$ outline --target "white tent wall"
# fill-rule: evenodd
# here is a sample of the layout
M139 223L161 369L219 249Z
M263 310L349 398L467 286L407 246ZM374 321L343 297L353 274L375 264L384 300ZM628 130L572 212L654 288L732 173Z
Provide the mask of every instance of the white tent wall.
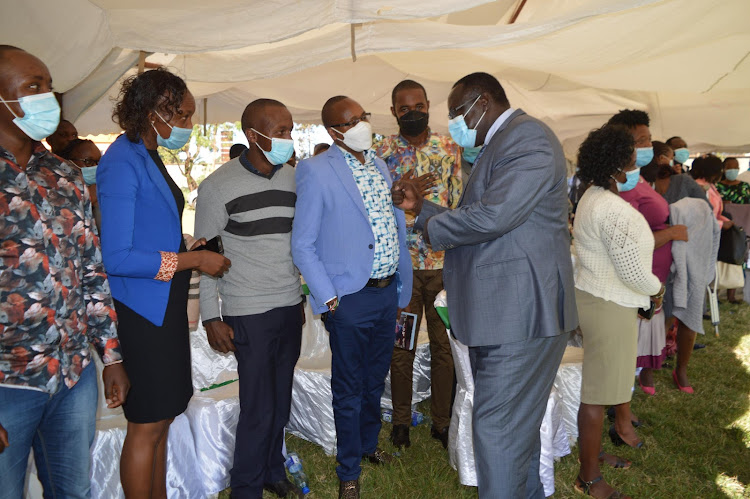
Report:
M118 131L110 119L112 102L118 87L117 77L139 50L169 53L167 66L185 78L198 101L198 123L204 120L202 98L207 98L208 122L237 121L245 105L256 97L276 98L287 104L297 122L318 122L321 105L333 94L351 95L373 114L375 131L388 134L396 129L390 110L390 90L400 79L411 78L424 83L431 101L431 125L444 132L447 125L445 100L453 82L472 71L487 71L499 77L512 103L547 122L557 133L572 158L581 139L621 108L641 108L650 112L654 139L682 135L694 150L750 151L750 56L750 37L744 24L750 16L749 0L527 0L515 24L507 24L522 0L477 1L427 0L396 1L360 0L339 1L285 0L241 3L231 0L113 0L69 1L71 11L81 11L93 24L75 22L79 30L61 29L60 17L36 37L33 20L23 23L24 32L5 19L12 42L39 55L49 65L59 90L58 70L67 84L78 67L84 66L86 81L64 96L64 116L74 119L80 133ZM46 15L40 5L59 5L51 0L5 0L31 16ZM81 42L64 42L71 49L63 54L48 45L56 40L80 34Z

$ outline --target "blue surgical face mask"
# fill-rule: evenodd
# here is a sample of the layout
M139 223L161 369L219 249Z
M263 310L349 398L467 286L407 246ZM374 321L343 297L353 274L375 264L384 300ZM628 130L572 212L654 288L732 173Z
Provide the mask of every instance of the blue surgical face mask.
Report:
M735 181L737 178L739 173L739 169L728 169L726 170L725 171L725 176L727 180L731 181Z
M455 143L464 148L472 148L476 146L476 129L486 113L486 111L484 112L476 124L473 129L469 129L465 121L465 116L469 113L481 96L478 96L469 108L464 114L457 116L449 121L449 131Z
M92 185L96 184L96 176L97 166L90 167L84 167L80 168L82 173L83 179L86 185Z
M670 159L669 164L670 167L674 167L674 160L672 159Z
M653 151L653 147L645 147L643 148L636 148L636 166L641 167L648 165L653 159L654 155Z
M157 144L162 147L173 150L181 149L189 141L192 129L183 128L170 125L156 110L155 113L171 130L170 135L167 139L162 138L152 123L152 127L156 131L157 139Z
M674 159L677 163L684 164L689 158L689 149L687 148L679 148L674 151Z
M0 95L0 100L4 103L6 107L15 117L13 121L16 125L22 131L30 138L39 141L53 134L58 127L60 119L60 108L57 100L52 92L42 93L22 97L16 100L4 100ZM18 102L24 114L23 118L16 115L8 104L10 102Z
M250 129L260 135L272 141L271 151L266 151L262 149L256 141L256 145L263 153L271 165L278 165L285 164L291 158L294 153L294 142L292 139L272 138L265 135L252 128Z
M635 170L625 172L626 176L626 183L621 183L616 180L617 188L619 192L626 192L632 190L637 185L640 175L640 168L636 168Z
M462 156L469 164L474 164L479 153L483 146L476 146L472 147L464 148Z

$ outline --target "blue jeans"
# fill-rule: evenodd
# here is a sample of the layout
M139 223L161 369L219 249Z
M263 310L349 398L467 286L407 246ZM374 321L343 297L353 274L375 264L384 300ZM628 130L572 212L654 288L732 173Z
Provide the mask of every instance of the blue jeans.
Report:
M33 446L38 475L44 490L44 498L86 498L90 496L90 447L94 440L98 393L96 369L93 362L84 369L77 384L71 390L64 385L54 396L40 391L4 387L0 384L0 423L7 431L10 444L0 455L0 499L18 499L23 497L25 477L30 450Z
M341 481L356 480L361 472L360 462L363 455L373 453L376 449L381 423L380 402L391 361L395 338L396 319L398 304L397 285L395 281L385 288L366 287L356 293L344 296L334 314L328 314L325 325L330 334L329 338L332 356L332 373L331 384L337 446L337 475Z

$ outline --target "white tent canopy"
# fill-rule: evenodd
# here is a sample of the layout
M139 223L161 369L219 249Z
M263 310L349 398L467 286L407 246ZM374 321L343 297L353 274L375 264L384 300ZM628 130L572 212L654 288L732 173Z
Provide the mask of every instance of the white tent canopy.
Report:
M694 150L750 151L750 37L745 26L750 13L749 0L503 0L273 0L255 1L219 0L5 0L1 23L8 41L37 55L50 66L57 90L64 92L64 116L74 121L81 134L118 131L109 117L121 76L134 73L140 50L155 54L146 60L164 64L185 78L198 101L198 121L237 121L245 105L258 96L278 99L288 105L296 122L319 122L321 106L328 97L339 94L351 95L373 114L374 130L388 134L397 128L389 110L391 88L404 77L417 80L427 87L433 128L446 130L446 98L453 82L472 71L486 71L498 76L513 104L544 120L554 129L571 157L583 137L621 108L637 108L649 111L653 136L658 140L681 134ZM508 23L521 6L520 14L513 24Z

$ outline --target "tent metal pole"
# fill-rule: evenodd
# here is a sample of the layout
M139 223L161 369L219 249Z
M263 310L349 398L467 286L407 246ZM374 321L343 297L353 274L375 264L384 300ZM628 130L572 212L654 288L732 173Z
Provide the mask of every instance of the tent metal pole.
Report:
M146 65L146 61L147 53L144 51L140 51L139 55L138 66L138 70L137 72L139 75L143 73Z
M355 28L361 26L361 23L354 23L350 25L350 44L352 60L354 62L356 62L357 58L355 44Z
M207 136L207 97L203 99L203 113L204 117L203 124L203 132L204 136Z
M524 7L526 3L526 0L521 0L520 4L519 5L516 9L509 22L509 24L513 24L517 19L521 11Z

